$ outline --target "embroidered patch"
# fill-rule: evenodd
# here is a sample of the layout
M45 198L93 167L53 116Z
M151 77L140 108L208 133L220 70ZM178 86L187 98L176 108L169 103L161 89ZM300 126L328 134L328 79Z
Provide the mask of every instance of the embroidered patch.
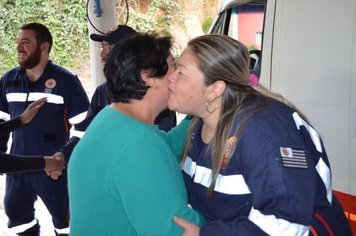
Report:
M49 89L53 89L56 85L56 80L54 79L48 79L47 81L46 79L45 86L45 87Z
M288 147L280 147L280 152L283 166L285 167L294 168L301 168L305 169L308 168L308 163L307 165L305 150L301 149L296 149Z
M232 153L235 149L237 138L234 136L232 136L227 140L224 152L223 159L222 161L220 170L223 171L229 162L231 157Z

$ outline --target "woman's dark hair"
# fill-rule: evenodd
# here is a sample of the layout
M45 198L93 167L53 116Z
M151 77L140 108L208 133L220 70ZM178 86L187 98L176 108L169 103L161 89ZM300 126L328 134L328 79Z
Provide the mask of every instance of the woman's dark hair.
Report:
M127 103L132 99L141 100L146 93L149 87L141 78L141 72L143 71L148 72L149 77L153 77L162 78L168 71L167 59L170 54L172 43L171 36L160 37L155 34L146 34L138 33L130 37L120 40L111 51L105 64L104 71L107 81L108 93L113 102L120 102Z
M45 42L48 42L49 44L48 53L50 53L53 43L53 39L51 34L48 28L44 25L39 23L33 22L21 26L20 29L21 30L31 30L35 32L35 36L38 43L41 44Z

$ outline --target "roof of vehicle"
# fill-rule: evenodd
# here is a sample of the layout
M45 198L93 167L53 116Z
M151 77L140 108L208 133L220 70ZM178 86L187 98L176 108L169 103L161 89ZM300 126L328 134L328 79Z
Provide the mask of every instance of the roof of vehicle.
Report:
M227 9L231 8L235 6L244 4L249 3L265 3L268 1L266 0L223 0L220 9L219 13Z

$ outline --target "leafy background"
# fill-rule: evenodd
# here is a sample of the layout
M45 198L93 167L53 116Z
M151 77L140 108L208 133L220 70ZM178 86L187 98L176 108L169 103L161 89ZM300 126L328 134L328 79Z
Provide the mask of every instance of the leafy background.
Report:
M89 52L88 35L88 25L86 20L85 5L82 0L51 1L32 0L0 0L0 37L1 41L0 52L0 72L7 70L17 64L17 57L15 49L16 39L19 27L25 23L37 21L48 26L53 36L54 40L53 48L51 54L51 59L61 65L67 67L74 68L81 65L83 61L88 57Z
M49 27L54 39L54 44L51 53L51 59L56 63L73 70L77 70L88 64L89 54L88 29L88 22L86 18L86 5L87 1L81 0L0 0L0 75L6 71L17 65L17 57L15 49L17 33L20 26L26 23L36 21L44 24ZM128 24L138 31L165 31L176 37L179 45L175 50L175 54L178 54L189 38L193 37L207 31L216 12L219 0L146 0L128 0L130 14ZM125 23L126 18L125 1L119 0L117 4L118 23ZM186 23L197 17L200 19L193 25Z

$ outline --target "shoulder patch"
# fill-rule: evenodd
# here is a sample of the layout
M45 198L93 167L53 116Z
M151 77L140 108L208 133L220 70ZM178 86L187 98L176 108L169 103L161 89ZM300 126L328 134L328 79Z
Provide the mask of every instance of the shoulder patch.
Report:
M283 166L289 168L300 168L304 169L308 168L308 163L307 165L305 150L301 149L297 149L289 147L280 147L280 153Z
M220 170L223 171L228 164L232 155L233 151L235 150L237 139L235 136L231 136L227 141L226 143L224 152Z

